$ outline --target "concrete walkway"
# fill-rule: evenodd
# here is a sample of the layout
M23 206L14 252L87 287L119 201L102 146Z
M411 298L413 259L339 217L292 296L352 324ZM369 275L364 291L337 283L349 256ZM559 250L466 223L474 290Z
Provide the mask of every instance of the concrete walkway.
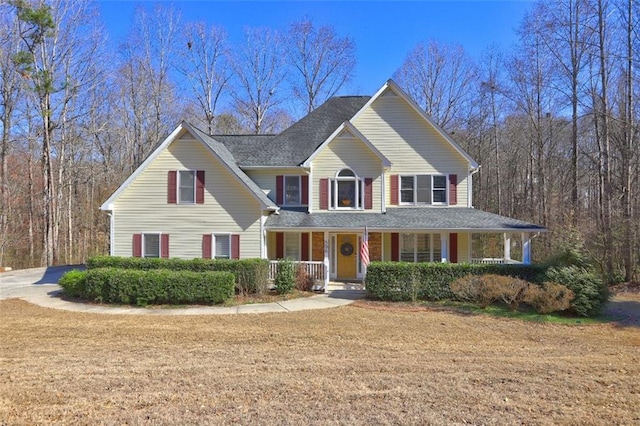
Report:
M249 304L230 307L218 306L198 306L182 308L143 308L139 307L98 305L66 301L61 298L62 289L56 284L60 277L66 272L74 267L65 266L61 267L39 268L13 271L0 274L0 299L19 298L42 307L78 312L126 315L204 315L290 312L331 308L348 305L356 300L364 297L364 290L338 284L329 287L329 293L278 302Z

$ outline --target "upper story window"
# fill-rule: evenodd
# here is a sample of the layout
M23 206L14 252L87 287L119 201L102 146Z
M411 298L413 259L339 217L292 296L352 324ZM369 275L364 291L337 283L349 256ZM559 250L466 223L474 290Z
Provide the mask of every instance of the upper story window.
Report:
M191 170L187 170L185 171L179 171L178 176L179 198L179 203L184 203L186 204L191 203L195 203L195 194L196 186L195 171Z
M301 176L285 176L284 179L284 205L301 205Z
M330 180L329 197L329 204L332 209L364 209L364 181L358 177L351 169L344 169L339 172L335 178Z
M400 204L411 205L420 205L424 204L443 205L447 204L447 175L411 175L409 176L400 176Z

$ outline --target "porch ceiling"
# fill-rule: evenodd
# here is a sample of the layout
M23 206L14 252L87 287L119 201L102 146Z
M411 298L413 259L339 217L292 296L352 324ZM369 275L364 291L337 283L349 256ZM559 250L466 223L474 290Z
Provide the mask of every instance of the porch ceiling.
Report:
M396 230L453 231L488 232L542 232L547 231L544 227L534 224L470 208L457 207L439 208L420 207L416 208L388 208L386 213L358 212L319 212L310 214L299 210L280 209L278 214L271 214L267 219L265 226L266 230L284 230L288 229L311 230L317 229L330 230L362 229L366 226L371 230L391 231Z

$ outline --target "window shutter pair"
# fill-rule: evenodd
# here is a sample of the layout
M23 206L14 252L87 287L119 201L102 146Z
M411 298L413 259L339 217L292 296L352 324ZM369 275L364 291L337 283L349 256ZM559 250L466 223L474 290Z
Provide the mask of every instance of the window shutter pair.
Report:
M177 204L177 178L178 172L175 170L169 170L168 173L168 191L167 200L168 204ZM205 175L205 170L196 170L196 204L204 204Z
M399 175L390 175L390 205L399 205ZM449 175L449 205L457 205L457 174Z
M132 253L133 257L142 257L142 234L133 234L132 249ZM169 258L169 234L160 234L160 254L162 258Z
M212 254L213 234L202 234L202 258L208 259L212 259ZM231 259L240 259L240 234L231 234L230 243L231 241Z
M330 182L328 178L324 178L319 180L319 208L322 210L328 210L329 206L329 186ZM373 178L364 178L364 209L373 209Z
M278 175L276 178L276 202L279 206L284 204L284 176ZM308 175L302 175L300 181L301 189L301 205L308 205Z

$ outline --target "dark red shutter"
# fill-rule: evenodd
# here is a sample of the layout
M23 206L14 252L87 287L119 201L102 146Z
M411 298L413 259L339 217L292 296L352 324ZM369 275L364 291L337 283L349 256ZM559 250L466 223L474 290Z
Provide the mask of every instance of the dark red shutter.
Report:
M301 261L309 261L309 233L302 233L301 236L301 252L300 257Z
M238 234L232 234L231 237L231 258L234 259L239 259L240 257L240 235Z
M393 205L397 205L399 204L399 200L398 183L399 179L398 175L391 175L390 178L390 193L391 191L390 198L390 204Z
M449 205L457 205L457 175L453 174L449 176Z
M133 234L132 249L132 253L133 257L141 257L142 255L142 235L140 234Z
M373 208L373 204L372 200L373 196L373 190L372 185L373 179L371 178L365 178L364 181L365 190L364 199L364 208L367 209L371 209Z
M278 232L277 234L276 232L276 259L280 259L284 258L284 235L282 232Z
M168 172L168 191L167 202L171 204L177 204L177 171L173 170Z
M161 234L161 257L164 258L169 258L169 234Z
M205 170L197 170L196 173L196 204L204 204L205 181Z
M282 205L284 201L284 176L279 175L281 176L276 176L276 202L278 205Z
M211 259L212 257L212 235L210 234L203 234L202 237L202 258L207 259Z
M328 184L329 180L326 178L324 178L319 180L319 204L321 205L318 207L322 210L327 210L328 208Z
M399 261L400 256L399 255L399 233L391 233L391 260L394 261Z
M449 262L452 263L457 263L458 261L458 234L456 233L450 233L449 236Z
M301 178L301 204L304 205L308 205L308 175L302 175Z

